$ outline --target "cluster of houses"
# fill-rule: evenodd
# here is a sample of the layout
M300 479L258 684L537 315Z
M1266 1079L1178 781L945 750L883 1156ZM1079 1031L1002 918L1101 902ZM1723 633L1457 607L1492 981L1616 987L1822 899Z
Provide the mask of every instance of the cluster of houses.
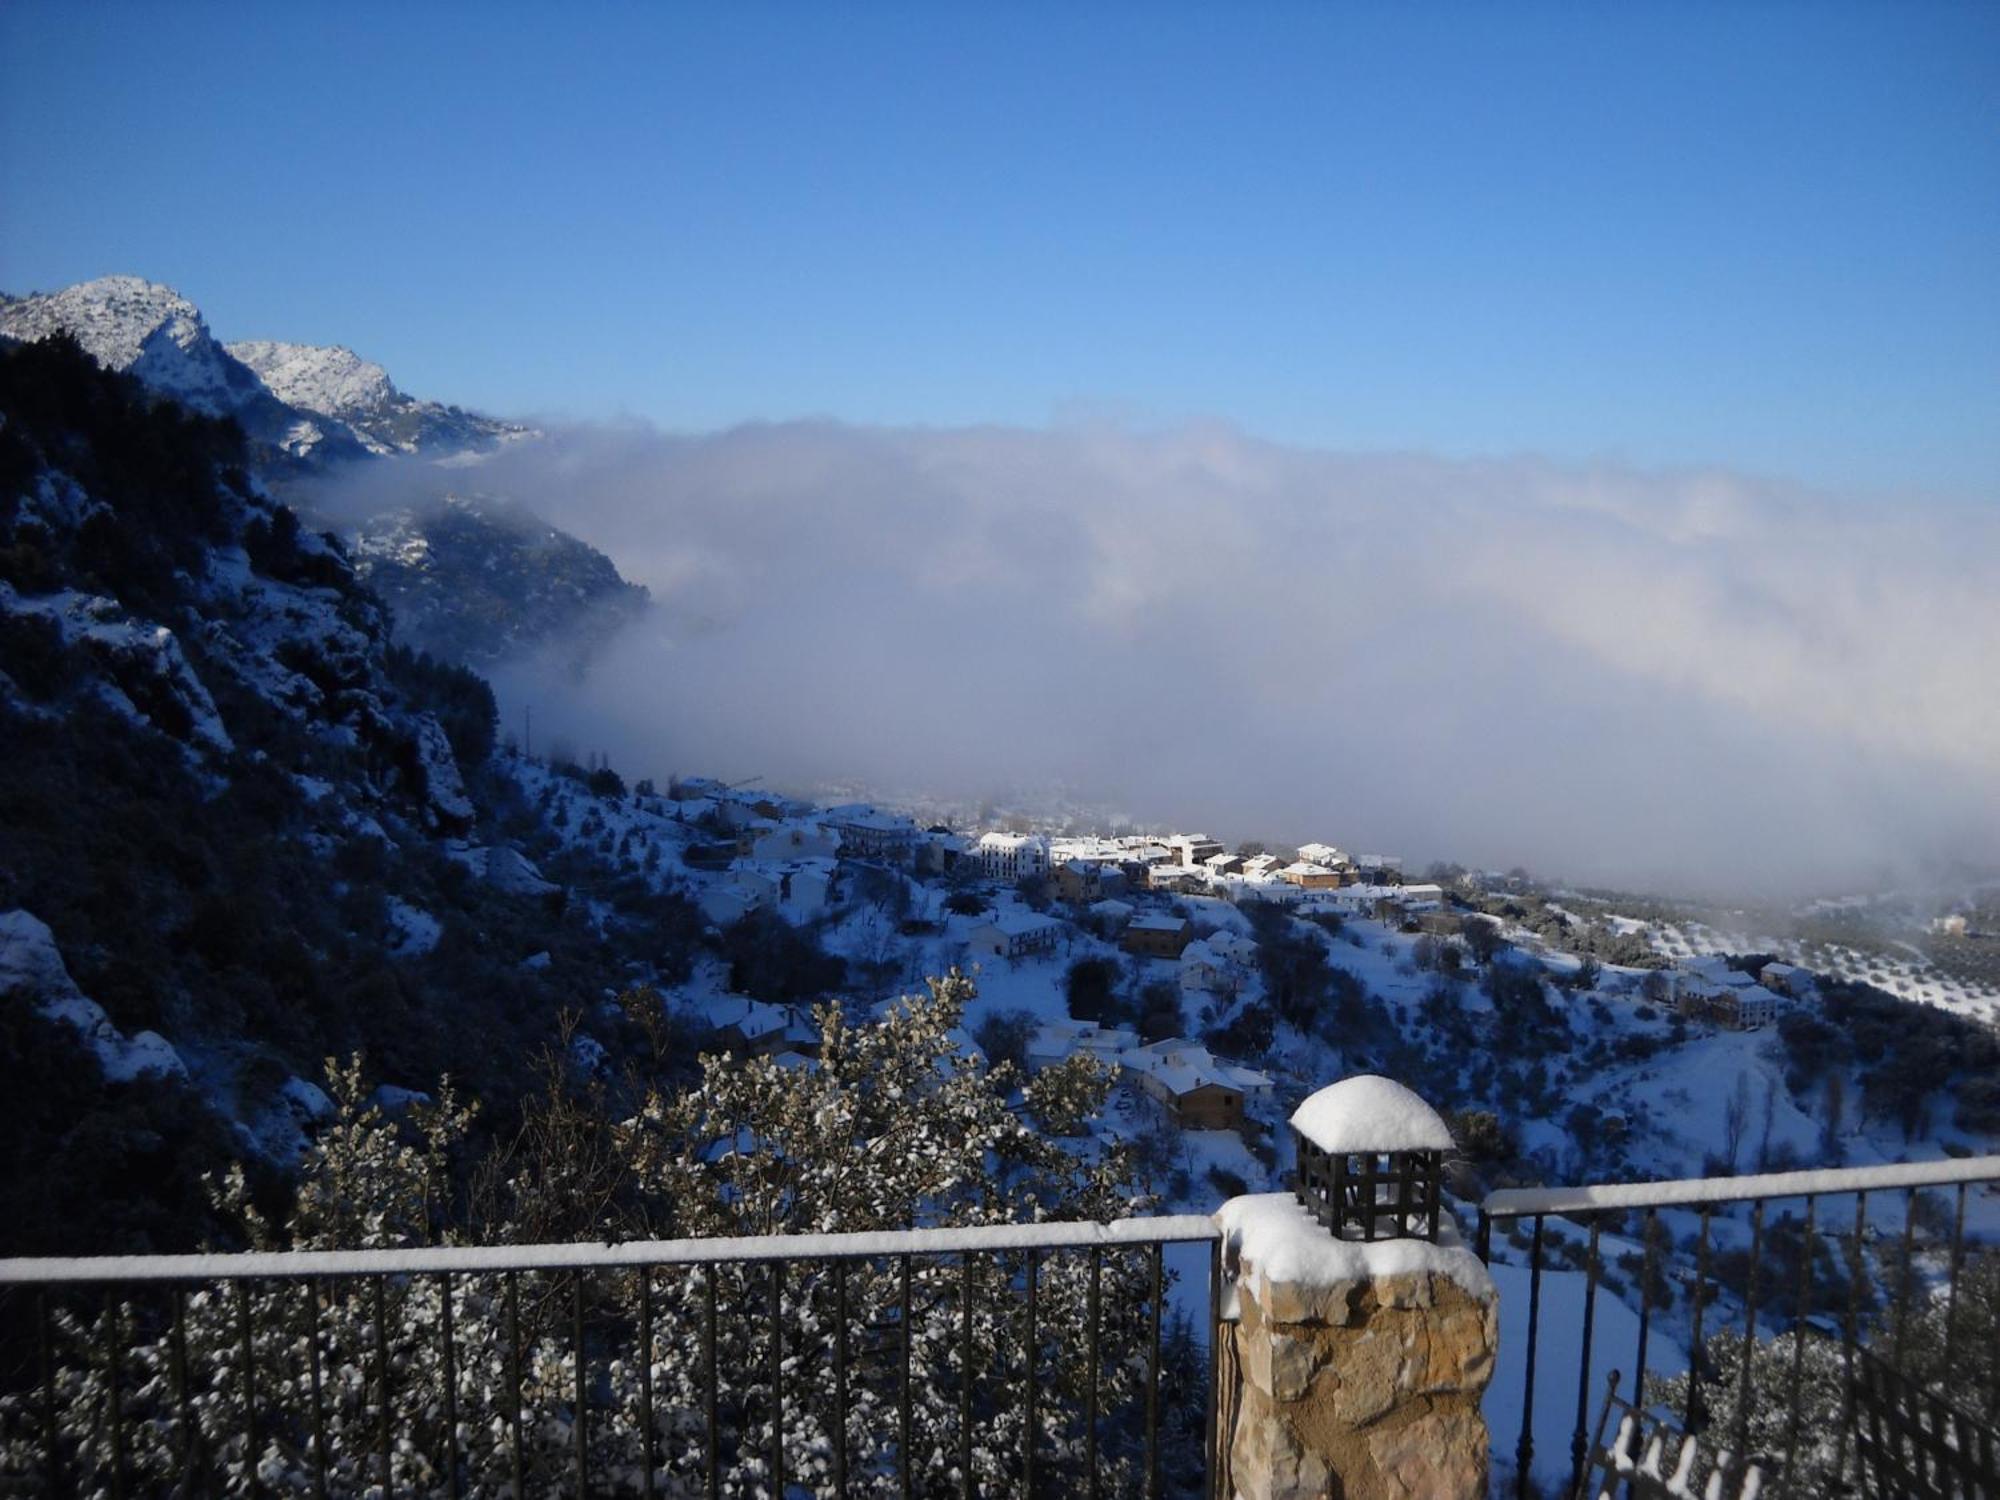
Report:
M1101 1026L1089 1021L1066 1020L1044 1024L1027 1043L1026 1064L1031 1074L1080 1054L1090 1056L1159 1102L1175 1122L1186 1129L1242 1129L1247 1103L1271 1098L1275 1083L1264 1073L1214 1056L1203 1043L1186 1038L1171 1038L1144 1045L1130 1028Z
M1703 1021L1731 1030L1753 1030L1774 1024L1783 1005L1811 1000L1816 993L1810 971L1775 960L1752 969L1734 968L1722 955L1708 955L1685 960L1667 972L1674 1009L1682 1018Z
M1271 853L1232 854L1218 841L1201 834L1063 837L988 831L967 850L983 877L1006 884L1029 878L1046 878L1057 898L1078 903L1093 903L1143 891L1234 896L1251 887L1258 897L1353 914L1376 914L1388 906L1403 912L1439 909L1445 897L1437 885L1410 885L1403 882L1400 858L1381 855L1351 856L1330 844L1308 843L1289 861Z

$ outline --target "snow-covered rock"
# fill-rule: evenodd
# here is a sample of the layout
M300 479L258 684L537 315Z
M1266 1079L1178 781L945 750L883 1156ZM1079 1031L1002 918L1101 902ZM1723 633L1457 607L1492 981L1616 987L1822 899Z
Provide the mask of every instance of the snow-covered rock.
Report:
M429 810L440 825L459 826L471 823L477 812L467 793L446 732L434 716L424 713L414 723L415 749L424 779L424 792Z
M104 670L99 696L124 715L184 742L192 749L222 755L235 748L208 691L188 661L174 632L165 625L131 619L117 600L71 591L25 598L0 581L0 613L38 615L56 625L65 644L86 650Z
M496 845L480 851L480 869L488 883L507 893L521 895L544 895L558 888L543 877L538 867L529 858L510 846Z
M398 957L416 957L430 952L435 948L442 934L442 924L434 915L396 897L390 897L387 904L389 921L392 931L391 949Z
M74 1027L98 1058L107 1080L125 1083L148 1073L186 1075L186 1067L174 1048L159 1034L148 1029L128 1038L110 1020L101 1007L81 994L65 966L50 929L31 913L20 909L0 914L0 997L24 999L35 1005L41 1014Z

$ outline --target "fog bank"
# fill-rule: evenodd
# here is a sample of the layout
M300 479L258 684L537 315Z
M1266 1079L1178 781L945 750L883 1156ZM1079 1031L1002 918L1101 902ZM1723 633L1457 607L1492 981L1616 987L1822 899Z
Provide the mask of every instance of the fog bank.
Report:
M976 796L996 787L1058 780L1134 814L1236 838L1311 839L1649 887L1824 889L1876 881L1938 858L1990 858L2000 846L2000 525L1991 514L1915 504L1862 506L1721 473L1659 475L1522 460L1482 462L1286 450L1221 428L903 431L798 423L682 438L639 427L573 428L498 455L452 483L516 499L608 552L659 604L579 681L523 668L500 677L513 727L528 700L538 723L610 753L629 774L704 773L798 785L835 777ZM372 465L361 504L438 474Z

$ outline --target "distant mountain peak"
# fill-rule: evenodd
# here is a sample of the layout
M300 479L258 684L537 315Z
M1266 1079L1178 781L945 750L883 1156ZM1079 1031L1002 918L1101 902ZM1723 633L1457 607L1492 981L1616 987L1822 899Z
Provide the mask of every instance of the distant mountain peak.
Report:
M228 344L227 351L250 368L279 399L304 411L345 424L370 451L380 454L454 452L483 449L527 433L525 428L405 394L394 385L385 368L342 346L323 346L273 341L245 341Z
M67 331L104 367L133 374L149 387L194 409L238 419L253 440L310 466L371 453L442 457L485 450L526 433L527 429L400 392L384 368L346 348L253 340L225 346L214 338L195 304L170 287L135 276L114 275L80 283L55 292L0 298L0 335L27 342Z
M28 342L67 331L104 367L127 372L187 405L211 414L234 413L261 389L257 378L215 342L197 306L171 288L136 276L116 275L85 282L54 292L0 301L0 333Z
M391 381L385 368L365 359L344 346L323 346L277 341L250 340L226 344L227 351L257 372L274 394L293 405L329 416L345 418L350 414L365 412L403 397Z

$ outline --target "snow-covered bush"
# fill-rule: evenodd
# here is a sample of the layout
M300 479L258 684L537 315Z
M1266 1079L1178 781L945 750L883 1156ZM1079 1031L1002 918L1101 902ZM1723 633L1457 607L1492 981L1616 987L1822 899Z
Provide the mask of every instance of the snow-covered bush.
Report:
M580 1419L593 1493L638 1494L650 1461L659 1494L704 1491L711 1381L725 1495L768 1492L775 1365L781 1370L785 1481L818 1494L833 1483L838 1381L845 1384L847 1484L856 1493L896 1493L903 1450L899 1403L906 1338L911 1376L907 1458L917 1493L957 1494L965 1433L977 1493L1016 1491L1031 1422L1040 1489L1080 1489L1091 1375L1086 1339L1093 1302L1099 1314L1097 1457L1107 1493L1138 1489L1150 1324L1150 1251L1040 1253L1032 1326L1026 1297L1027 1251L959 1261L917 1256L613 1270L240 1283L90 1303L55 1299L59 1359L53 1393L65 1469L83 1494L112 1492L110 1354L115 1349L124 1489L163 1492L188 1470L212 1474L223 1493L311 1494L322 1458L332 1494L376 1493L384 1474L395 1493L445 1493L454 1468L464 1494L507 1494L518 1462L530 1494L572 1485ZM795 1071L767 1059L704 1058L701 1082L680 1095L648 1095L625 1120L587 1118L592 1096L552 1097L484 1190L486 1239L521 1241L526 1229L598 1209L590 1234L703 1236L858 1231L1118 1216L1133 1211L1128 1164L1115 1152L1084 1159L1046 1140L1010 1109L1012 1069L988 1069L956 1040L970 983L955 973L867 1025L824 1010L819 1067ZM474 1116L449 1090L393 1119L371 1104L358 1062L328 1068L335 1115L312 1148L282 1237L254 1207L240 1170L215 1184L218 1206L256 1248L405 1248L463 1238L451 1164ZM0 1485L33 1482L43 1466L43 1391L0 1398ZM1196 1441L1201 1385L1186 1332L1171 1330L1162 1423L1184 1449ZM1036 1079L1043 1107L1087 1116L1101 1104L1106 1080L1082 1060ZM1199 1465L1186 1451L1165 1463L1170 1492ZM1024 1398L1030 1361L1039 1386L1031 1417ZM704 1351L712 1298L714 1361Z

